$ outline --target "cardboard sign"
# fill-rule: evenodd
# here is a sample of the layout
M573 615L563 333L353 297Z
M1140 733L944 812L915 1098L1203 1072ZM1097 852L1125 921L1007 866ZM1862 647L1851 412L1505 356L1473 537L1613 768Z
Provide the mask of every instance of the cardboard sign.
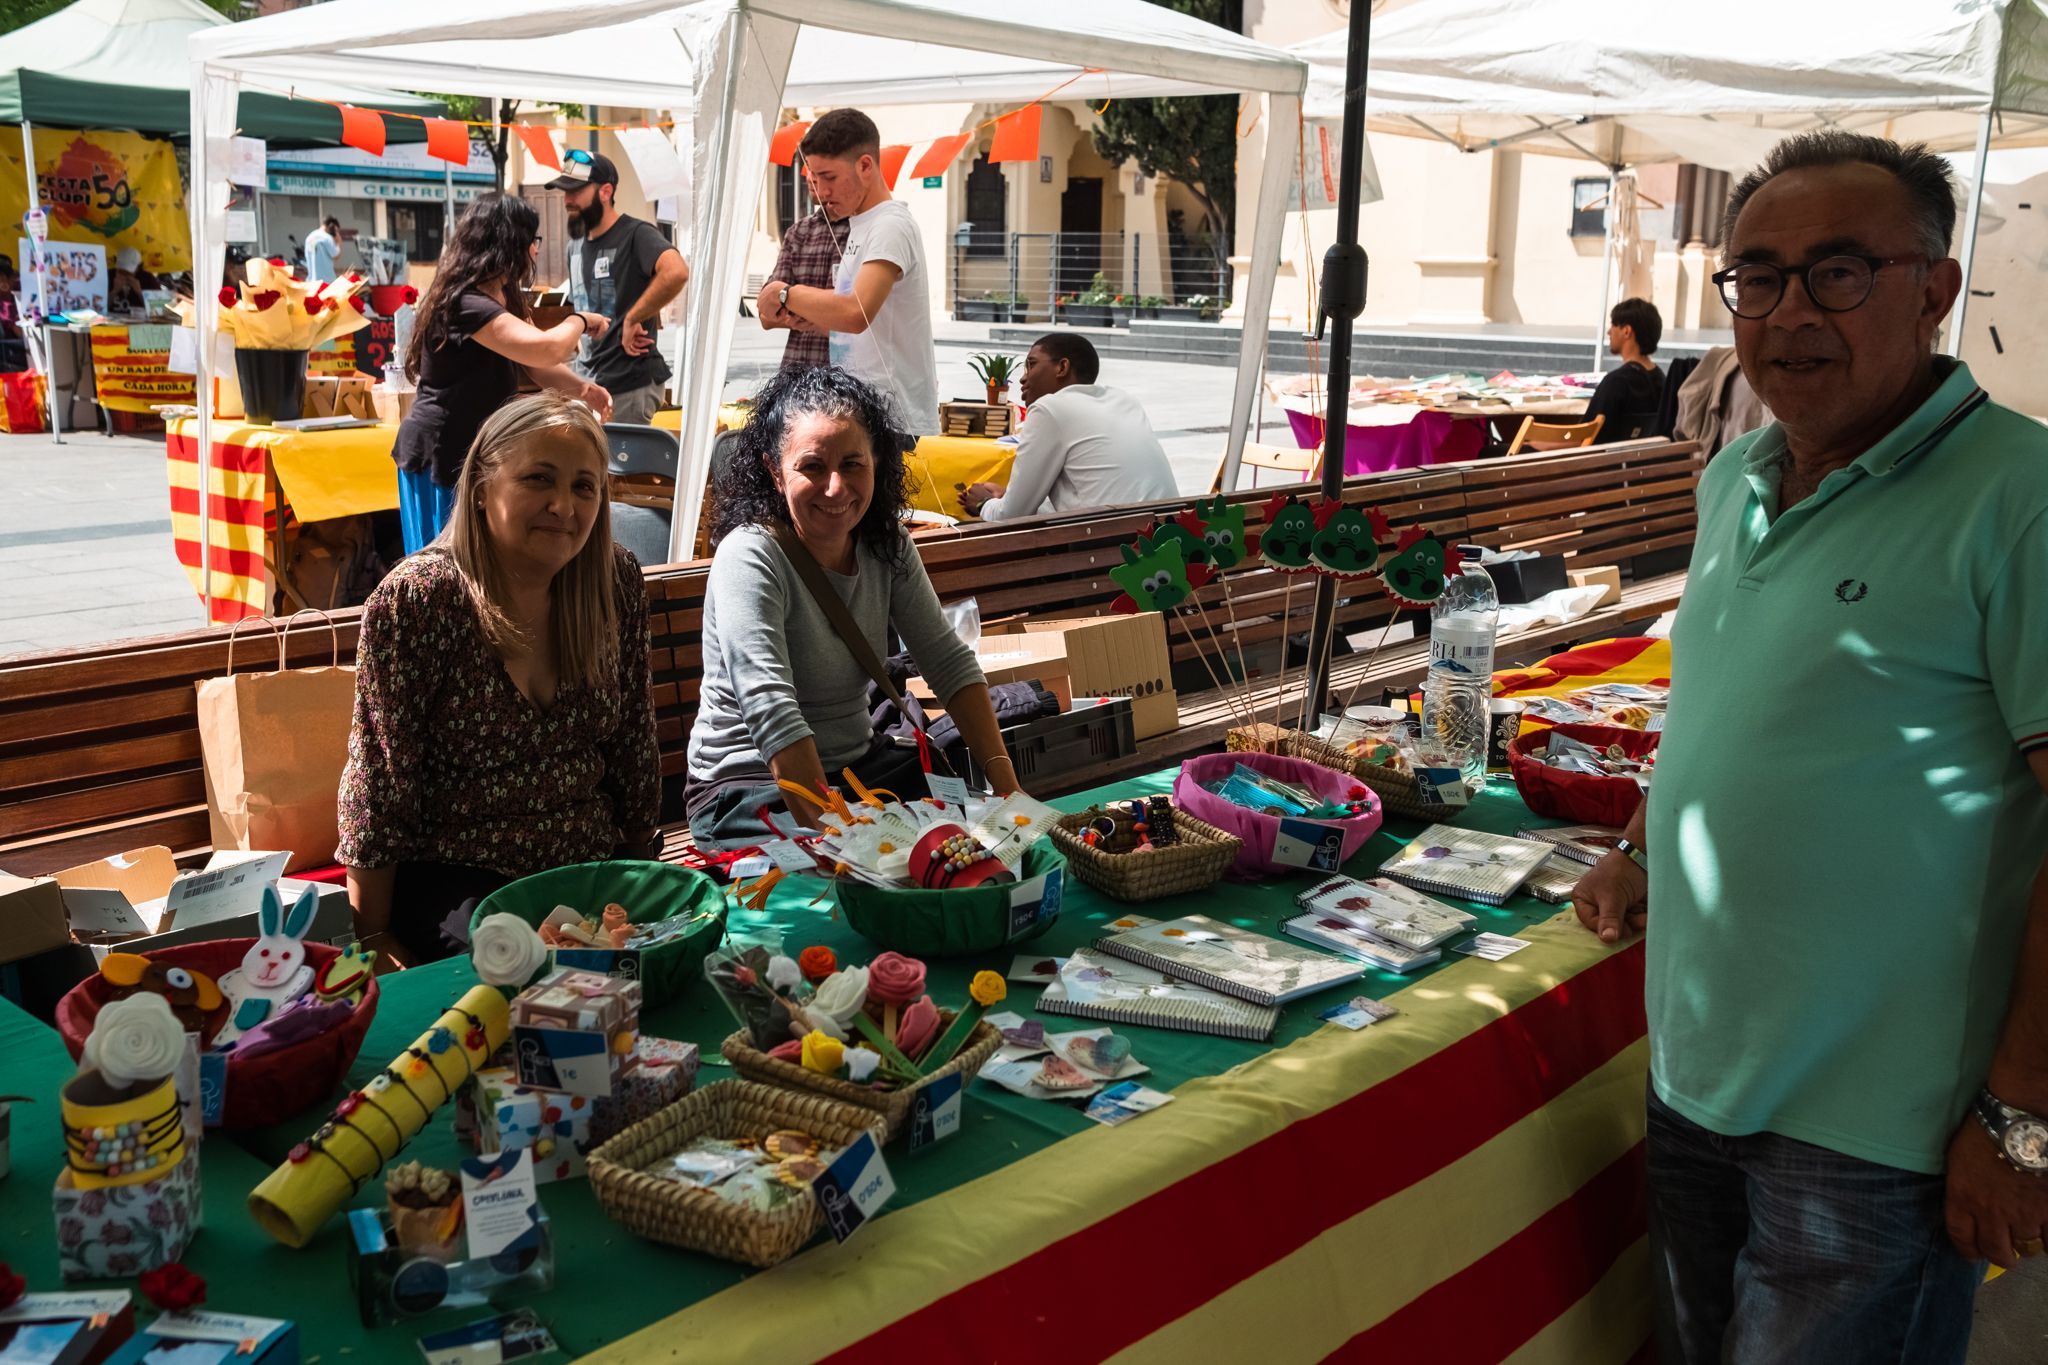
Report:
M893 1196L896 1186L871 1132L865 1132L813 1182L812 1188L835 1240L843 1243Z
M428 1365L499 1365L512 1360L541 1361L565 1358L549 1331L529 1309L484 1319L449 1330L422 1336L418 1343Z
M130 1305L130 1293L125 1290L109 1291L47 1292L25 1293L11 1305L0 1310L0 1323L37 1322L76 1318L114 1317Z
M520 1083L530 1087L596 1097L610 1097L616 1072L616 1060L606 1033L518 1025L513 1028L514 1057Z
M917 1090L914 1099L908 1149L915 1154L955 1135L960 1131L963 1105L963 1088L960 1076L957 1072L936 1079Z
M199 1055L200 1081L200 1097L204 1127L218 1127L223 1120L227 1082L228 1053L206 1052Z
M193 1309L159 1315L148 1327L151 1335L168 1340L228 1342L234 1343L251 1342L260 1345L290 1326L285 1320Z
M926 777L929 792L933 799L960 812L964 819L970 794L966 781L956 776L928 773Z
M1012 889L1010 899L1010 918L1006 941L1014 941L1024 936L1040 923L1058 917L1063 898L1064 869L1056 868L1039 876L1017 884Z
M460 1167L465 1231L470 1259L485 1259L524 1245L539 1248L539 1209L531 1148L522 1148L463 1160Z
M1343 861L1343 832L1338 827L1314 821L1282 817L1279 821L1274 836L1273 861L1289 866L1324 872L1336 872Z
M1419 799L1426 804L1438 804L1456 808L1469 804L1470 795L1461 770L1456 768L1420 768L1415 770Z
M567 969L587 971L602 975L631 980L641 980L641 952L636 949L606 949L579 947L551 949L550 972Z

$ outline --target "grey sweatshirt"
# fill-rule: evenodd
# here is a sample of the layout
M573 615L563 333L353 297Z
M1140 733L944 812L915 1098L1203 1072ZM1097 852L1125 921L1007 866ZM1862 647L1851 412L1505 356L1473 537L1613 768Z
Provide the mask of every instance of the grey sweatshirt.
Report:
M765 530L749 526L730 533L716 550L708 581L701 635L702 678L698 712L687 749L691 781L712 782L767 769L767 757L808 736L814 740L829 776L866 754L873 730L865 694L868 679L774 539ZM898 568L862 548L853 575L826 572L878 656L886 657L892 621L938 699L947 699L961 688L984 680L974 654L945 621L934 590L916 554L907 552Z

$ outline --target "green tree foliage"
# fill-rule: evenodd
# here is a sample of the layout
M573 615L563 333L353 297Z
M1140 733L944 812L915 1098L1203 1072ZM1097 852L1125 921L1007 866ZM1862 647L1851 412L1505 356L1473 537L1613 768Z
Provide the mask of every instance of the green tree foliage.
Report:
M1238 97L1230 95L1114 100L1103 113L1093 133L1097 152L1114 165L1133 158L1146 176L1168 176L1187 187L1203 209L1208 245L1219 267L1227 262L1236 197ZM1237 28L1240 6L1228 0L1153 0L1163 6L1224 27Z
M0 0L0 33L10 32L68 7L74 0ZM232 19L244 18L245 8L241 0L201 0L210 7Z
M517 100L493 100L488 97L446 94L423 94L423 98L438 100L447 108L450 117L471 122L499 122L494 137L487 130L471 129L472 141L483 140L493 159L497 189L504 189L511 134L510 124L520 110L521 102ZM572 120L585 118L584 106L577 104L542 104L535 107L555 109Z

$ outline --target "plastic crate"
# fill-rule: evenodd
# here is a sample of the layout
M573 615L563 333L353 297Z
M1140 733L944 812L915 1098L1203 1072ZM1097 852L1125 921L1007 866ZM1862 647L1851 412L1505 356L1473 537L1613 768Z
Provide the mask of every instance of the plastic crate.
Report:
M1132 703L1129 698L1077 699L1073 710L1004 728L1001 732L1021 785L1028 791L1061 774L1136 753ZM971 785L986 787L988 778L968 753L964 775Z

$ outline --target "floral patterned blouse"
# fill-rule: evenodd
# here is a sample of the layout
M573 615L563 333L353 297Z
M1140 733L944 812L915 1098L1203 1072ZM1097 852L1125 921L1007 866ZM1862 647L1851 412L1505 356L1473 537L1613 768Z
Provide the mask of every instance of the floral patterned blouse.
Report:
M348 756L339 791L339 861L350 867L385 867L408 861L471 865L515 877L570 863L607 858L624 835L656 826L660 799L660 762L652 713L648 622L643 577L632 554L615 546L620 627L619 672L616 686L559 688L553 707L543 709L520 692L484 636L455 564L441 553L425 552L408 557L375 589L364 608L358 650L356 700Z

